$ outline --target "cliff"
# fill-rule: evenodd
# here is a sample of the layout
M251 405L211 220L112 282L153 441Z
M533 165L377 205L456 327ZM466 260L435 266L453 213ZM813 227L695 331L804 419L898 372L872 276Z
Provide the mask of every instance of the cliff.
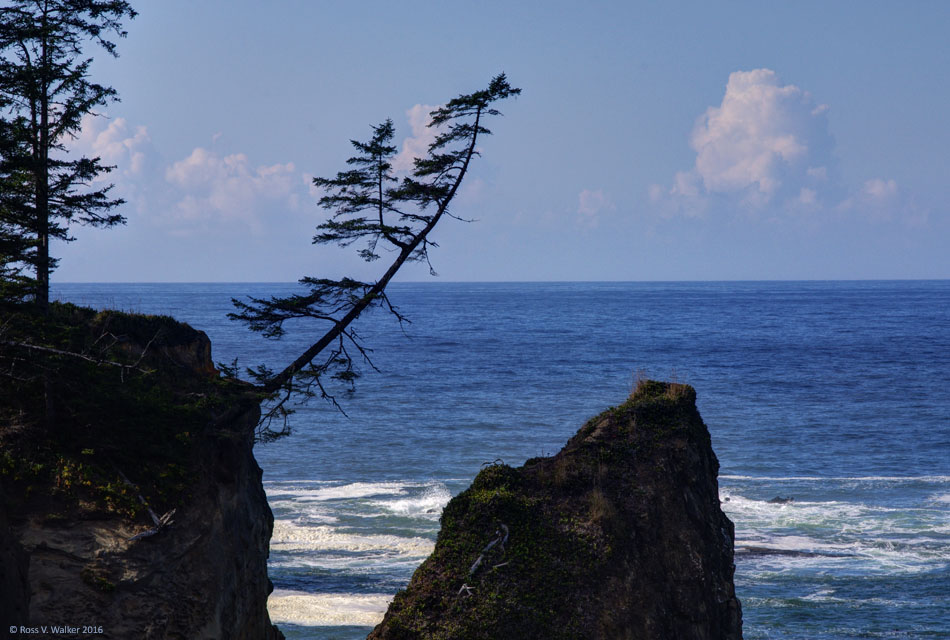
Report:
M519 469L496 463L483 469L469 488L446 505L434 553L416 571L407 589L397 594L383 620L368 637L375 640L509 638L733 640L741 638L741 610L733 586L733 526L720 509L717 480L718 465L707 430L695 406L695 391L689 386L644 381L626 403L589 420L556 456L529 460Z
M253 435L259 415L259 400L245 385L219 377L211 361L210 344L205 334L168 318L93 311L68 305L55 305L48 320L25 314L6 316L0 335L0 452L0 589L0 627L92 626L102 638L200 638L266 640L284 637L269 621L265 603L272 587L265 571L273 519L261 483L261 471L252 455ZM168 523L157 528L152 514Z

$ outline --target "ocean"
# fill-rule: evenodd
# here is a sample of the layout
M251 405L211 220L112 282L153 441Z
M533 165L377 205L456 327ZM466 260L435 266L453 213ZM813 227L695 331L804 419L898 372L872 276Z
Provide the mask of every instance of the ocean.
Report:
M353 393L339 388L337 398L347 415L316 399L292 416L293 436L255 448L275 520L269 568L276 589L268 602L272 618L290 639L352 639L366 637L392 597L432 549L443 505L468 485L484 463L500 459L511 465L558 451L587 418L626 399L638 375L692 384L721 465L719 481L723 509L736 525L736 585L747 639L950 638L950 281L594 283L396 283L389 296L412 323L402 326L380 311L357 323L378 372L367 366ZM53 297L89 306L170 315L208 333L216 362L284 366L323 331L300 322L283 341L267 341L226 318L232 297L286 294L297 284L212 284L57 284Z

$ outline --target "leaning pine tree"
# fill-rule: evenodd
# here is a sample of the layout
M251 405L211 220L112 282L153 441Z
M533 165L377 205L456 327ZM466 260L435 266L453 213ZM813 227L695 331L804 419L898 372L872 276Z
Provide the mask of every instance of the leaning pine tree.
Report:
M367 261L377 260L384 246L396 256L378 281L367 282L346 278L340 280L306 277L299 281L309 292L281 298L232 300L238 312L229 315L269 338L280 338L285 332L284 323L293 319L311 319L327 327L321 337L279 373L262 366L249 372L273 402L257 433L263 441L288 434L288 401L297 394L307 397L318 396L337 404L324 383L327 378L351 384L359 375L358 360L369 363L368 350L350 325L367 309L380 306L404 320L386 295L386 287L406 262L429 261L428 248L436 246L428 236L444 216L454 217L449 208L477 152L478 137L492 133L484 125L486 118L501 114L492 104L520 93L502 74L494 78L486 89L458 97L430 113L429 126L438 132L425 157L415 159L411 175L398 180L391 163L397 149L392 143L394 128L390 119L373 128L373 137L367 142L351 141L358 154L347 161L351 168L331 178L314 178L314 184L326 192L318 204L334 213L330 219L317 227L313 243L346 246L362 239L366 244L358 253ZM272 428L274 417L283 419L279 431Z
M121 20L137 15L125 0L8 0L0 10L0 106L5 112L5 135L16 136L20 143L5 150L15 150L20 157L6 157L5 162L16 164L15 176L18 188L28 188L29 198L15 200L17 210L6 208L8 250L5 265L25 261L34 273L33 296L38 307L45 312L49 303L49 279L57 260L50 255L50 239L71 240L68 229L71 222L108 228L124 222L124 218L112 211L124 201L109 197L110 186L96 188L92 182L111 169L96 158L66 158L65 142L79 132L82 117L117 99L115 89L92 82L89 77L92 59L83 56L87 43L94 43L115 57L117 45L108 38L126 36Z

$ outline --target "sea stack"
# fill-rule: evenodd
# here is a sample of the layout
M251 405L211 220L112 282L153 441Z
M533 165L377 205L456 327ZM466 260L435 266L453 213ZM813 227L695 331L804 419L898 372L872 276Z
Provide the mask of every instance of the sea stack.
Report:
M533 458L517 469L498 463L485 466L469 488L446 505L435 550L414 575L406 590L399 592L369 639L386 640L460 638L698 640L736 640L741 638L741 608L734 591L734 528L720 508L717 477L719 465L711 446L710 435L697 410L695 390L687 385L642 381L626 402L593 418L553 457Z

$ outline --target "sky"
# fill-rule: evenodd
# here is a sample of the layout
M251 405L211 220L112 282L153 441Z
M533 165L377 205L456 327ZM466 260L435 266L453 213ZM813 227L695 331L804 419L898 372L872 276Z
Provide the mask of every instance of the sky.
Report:
M481 89L501 71L523 94L504 103L451 211L472 223L446 219L434 232L433 265L441 281L905 279L950 277L950 43L950 2L519 2L279 2L163 0L132 3L139 12L113 58L92 48L94 79L117 89L121 100L86 118L69 152L100 157L117 168L107 177L126 203L127 226L107 230L74 228L75 242L52 247L62 260L53 282L295 281L303 276L377 278L386 265L362 262L350 249L311 245L314 228L327 216L310 181L345 169L352 139L369 139L372 126L392 117L403 163L427 140L426 113L457 95ZM410 265L398 277L406 282L432 279L425 265Z

